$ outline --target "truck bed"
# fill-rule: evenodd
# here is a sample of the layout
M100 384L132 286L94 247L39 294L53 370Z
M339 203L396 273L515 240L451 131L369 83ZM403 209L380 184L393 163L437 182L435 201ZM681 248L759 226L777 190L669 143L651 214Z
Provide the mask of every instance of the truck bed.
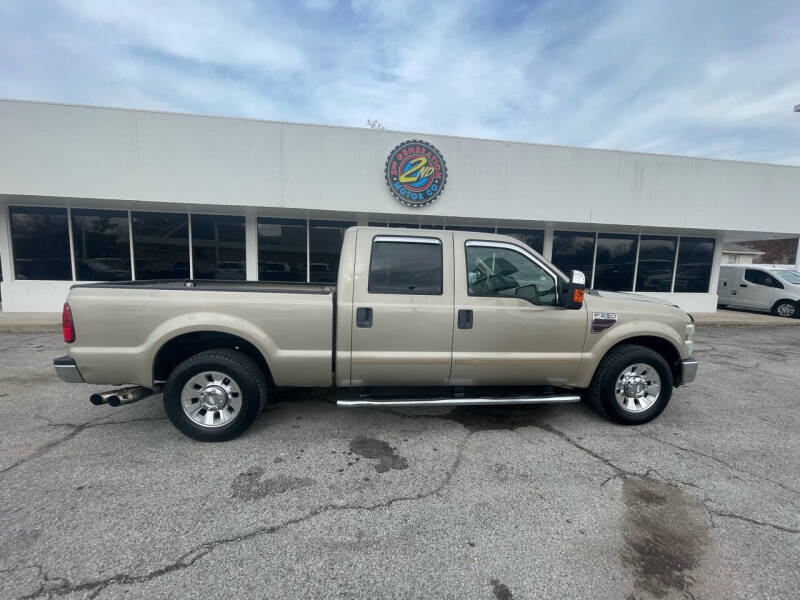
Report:
M205 332L228 334L242 339L260 351L272 367L275 384L282 385L331 386L334 338L335 286L330 284L200 280L181 279L79 284L71 288L69 299L76 331L76 340L69 350L86 382L93 383L129 383L152 387L154 383L153 366L159 351L169 342L179 337ZM185 345L191 346L190 336Z

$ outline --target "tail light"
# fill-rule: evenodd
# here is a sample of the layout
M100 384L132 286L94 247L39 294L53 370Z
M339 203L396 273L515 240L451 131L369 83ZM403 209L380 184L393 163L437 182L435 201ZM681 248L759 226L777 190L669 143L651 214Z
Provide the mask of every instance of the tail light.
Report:
M66 343L73 343L76 338L76 334L71 309L68 303L65 303L63 307L62 316L62 330L63 338Z

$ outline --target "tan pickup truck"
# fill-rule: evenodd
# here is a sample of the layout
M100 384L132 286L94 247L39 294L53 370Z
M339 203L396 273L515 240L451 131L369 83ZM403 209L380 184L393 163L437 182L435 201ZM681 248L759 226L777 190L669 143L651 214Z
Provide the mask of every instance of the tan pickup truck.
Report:
M64 336L70 355L56 359L53 366L64 381L129 386L89 397L93 404L123 405L163 391L164 408L174 425L186 435L203 441L228 440L244 432L256 419L274 386L336 387L339 406L418 406L576 402L584 395L597 410L621 424L649 422L664 410L675 386L693 381L698 366L692 354L693 318L675 305L641 296L583 289L584 275L574 270L569 278L532 249L511 237L470 232L352 227L344 235L337 285L178 280L73 285L64 309Z

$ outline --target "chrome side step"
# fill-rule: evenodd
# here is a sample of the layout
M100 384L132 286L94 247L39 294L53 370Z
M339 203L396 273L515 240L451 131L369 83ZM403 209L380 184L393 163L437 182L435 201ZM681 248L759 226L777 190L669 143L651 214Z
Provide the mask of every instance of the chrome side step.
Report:
M581 400L580 395L559 395L557 396L525 397L493 397L421 399L389 399L385 400L365 399L337 399L337 406L346 407L408 407L441 406L493 405L575 403Z

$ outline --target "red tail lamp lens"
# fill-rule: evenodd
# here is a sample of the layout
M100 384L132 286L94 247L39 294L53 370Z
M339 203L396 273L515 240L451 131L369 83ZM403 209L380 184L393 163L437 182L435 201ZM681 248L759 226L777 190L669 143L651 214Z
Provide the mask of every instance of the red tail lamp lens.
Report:
M66 343L72 343L75 341L76 335L75 329L72 317L71 309L68 303L65 302L62 313L62 330L63 338Z

